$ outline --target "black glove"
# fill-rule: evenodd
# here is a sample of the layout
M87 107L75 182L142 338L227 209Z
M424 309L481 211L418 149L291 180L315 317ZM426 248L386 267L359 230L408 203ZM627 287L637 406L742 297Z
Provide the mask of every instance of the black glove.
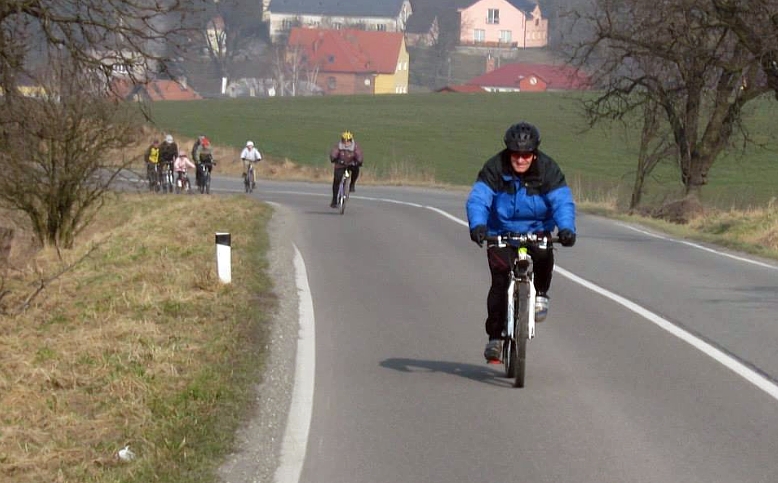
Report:
M567 229L563 229L558 232L558 237L561 245L567 247L571 247L575 244L576 240L576 234L571 230Z
M470 231L470 236L472 241L476 243L480 246L482 246L487 234L487 229L486 225L478 225Z

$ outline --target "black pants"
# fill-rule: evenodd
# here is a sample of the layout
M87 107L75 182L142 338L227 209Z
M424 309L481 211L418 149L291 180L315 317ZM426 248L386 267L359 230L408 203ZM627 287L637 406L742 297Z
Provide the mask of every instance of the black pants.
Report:
M500 338L503 329L506 316L507 302L507 292L509 281L509 272L517 255L517 250L513 247L490 247L487 251L488 261L491 274L491 286L488 293L487 302L487 317L485 325L486 331L490 339ZM547 249L530 248L529 253L533 260L534 276L534 285L537 292L544 293L549 290L554 266L554 259L553 250L549 242Z
M352 166L348 167L344 166L342 167L338 167L334 169L334 176L332 190L332 199L331 203L334 204L337 202L337 196L339 188L340 183L347 168L351 171L350 185L348 189L353 189L358 178L360 169L359 166Z

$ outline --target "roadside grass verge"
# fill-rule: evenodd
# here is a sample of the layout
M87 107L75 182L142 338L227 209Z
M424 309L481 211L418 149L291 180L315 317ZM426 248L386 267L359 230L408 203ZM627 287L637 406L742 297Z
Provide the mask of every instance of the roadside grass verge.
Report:
M87 482L209 482L222 455L229 449L236 429L254 397L251 392L262 375L269 316L276 304L265 268L268 243L265 228L271 214L269 206L242 196L156 196L140 194L121 194L104 208L76 246L60 260L54 251L45 248L29 259L15 260L3 287L11 292L2 300L5 309L18 307L41 282L74 262L79 261L47 285L20 316L3 316L0 326L0 406L3 410L0 438L0 480L13 483L70 481ZM221 230L232 233L232 284L221 284L216 273L214 233ZM117 458L117 451L129 444L137 459L126 463Z

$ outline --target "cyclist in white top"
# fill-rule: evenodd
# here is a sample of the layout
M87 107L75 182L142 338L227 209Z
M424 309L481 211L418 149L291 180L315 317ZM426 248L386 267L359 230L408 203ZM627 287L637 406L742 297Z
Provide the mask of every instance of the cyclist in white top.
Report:
M242 151L240 156L243 163L244 169L243 176L245 177L249 171L250 163L258 162L262 160L262 156L258 149L255 148L253 141L247 141L246 146ZM251 181L252 185L252 188L255 187L255 174L252 170L252 177Z

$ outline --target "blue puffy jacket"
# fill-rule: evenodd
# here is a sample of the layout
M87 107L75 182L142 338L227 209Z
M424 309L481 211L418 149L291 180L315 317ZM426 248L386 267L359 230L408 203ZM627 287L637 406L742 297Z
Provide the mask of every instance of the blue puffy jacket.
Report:
M555 227L575 231L575 203L570 189L560 168L552 158L540 152L528 171L522 175L515 175L512 170L508 151L505 149L488 160L480 171L468 197L466 208L470 230L479 225L487 225L489 235L498 235L506 232L527 233L552 232Z

